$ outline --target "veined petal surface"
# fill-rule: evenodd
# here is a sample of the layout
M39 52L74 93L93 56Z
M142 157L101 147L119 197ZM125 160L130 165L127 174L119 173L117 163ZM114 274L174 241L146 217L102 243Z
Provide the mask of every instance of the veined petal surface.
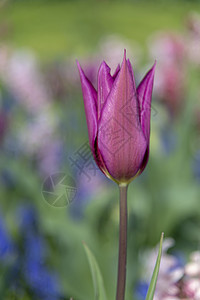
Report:
M98 76L98 87L97 91L98 95L97 105L98 115L98 119L99 119L101 111L102 108L112 87L114 80L112 76L110 74L110 69L108 65L103 61L99 69Z
M155 69L156 63L155 63L142 80L139 85L137 89L138 100L140 105L140 109L141 125L142 129L147 140L149 140L150 130L151 107L152 94L154 78Z
M97 134L98 138L98 147L106 167L111 176L120 182L125 181L135 176L139 169L146 151L147 145L143 132L141 129L139 114L139 105L135 88L133 81L133 74L126 60L126 55L124 55L122 66L115 80L110 93L102 109L100 118L98 122L98 130Z
M137 93L140 106L140 114L141 124L142 130L144 134L148 144L146 153L145 154L144 159L141 165L140 169L140 173L142 173L146 166L148 162L149 156L149 149L150 131L150 127L151 109L151 105L153 86L155 70L156 62L153 66L147 73L142 80L137 89Z
M95 89L91 83L85 75L79 63L77 62L78 67L81 80L82 91L83 95L84 104L86 116L87 125L88 129L89 141L92 152L94 153L94 145L97 132L97 93Z

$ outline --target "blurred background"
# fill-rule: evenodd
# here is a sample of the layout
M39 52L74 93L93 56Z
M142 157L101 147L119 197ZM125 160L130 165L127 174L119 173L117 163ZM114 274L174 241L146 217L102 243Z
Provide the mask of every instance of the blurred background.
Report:
M0 299L47 300L67 299L82 300L94 299L92 279L82 242L86 242L94 254L100 266L109 300L115 297L117 267L118 227L118 193L117 186L104 177L94 164L89 149L86 123L80 83L75 60L79 60L88 77L95 85L99 65L103 58L113 70L122 60L124 47L133 65L137 84L156 59L157 65L152 106L150 160L144 173L129 186L128 262L127 291L126 299L142 300L154 265L149 266L151 251L158 243L162 230L167 238L165 250L171 247L167 255L164 272L173 271L170 262L173 257L176 267L182 268L190 259L190 253L199 250L200 236L200 35L200 1L114 1L102 0L96 1L66 0L18 0L12 1L0 0L0 278Z

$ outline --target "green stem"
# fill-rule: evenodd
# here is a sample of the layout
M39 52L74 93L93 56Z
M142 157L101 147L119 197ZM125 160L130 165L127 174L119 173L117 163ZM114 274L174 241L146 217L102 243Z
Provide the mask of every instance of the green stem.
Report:
M119 235L119 246L118 267L118 274L117 289L116 300L124 300L125 294L126 274L126 270L127 250L127 193L128 185L119 185L120 195L120 214Z

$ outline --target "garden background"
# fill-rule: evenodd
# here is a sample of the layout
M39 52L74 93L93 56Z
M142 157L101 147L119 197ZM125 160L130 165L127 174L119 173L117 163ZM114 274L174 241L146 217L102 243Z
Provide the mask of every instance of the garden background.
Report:
M150 162L143 174L129 186L128 210L129 214L128 237L127 299L142 300L141 282L147 282L153 267L148 264L149 253L158 243L161 232L165 231L165 237L173 238L175 242L170 252L182 265L189 260L190 252L199 250L200 234L200 103L200 3L196 1L80 1L80 0L0 1L0 281L0 299L65 299L84 300L93 299L92 278L82 242L88 245L96 257L104 279L108 299L114 299L116 286L118 233L118 189L94 165L88 146L87 130L79 78L76 65L77 58L94 85L99 65L104 58L113 71L122 60L124 47L133 65L137 84L156 59L157 65L152 107Z

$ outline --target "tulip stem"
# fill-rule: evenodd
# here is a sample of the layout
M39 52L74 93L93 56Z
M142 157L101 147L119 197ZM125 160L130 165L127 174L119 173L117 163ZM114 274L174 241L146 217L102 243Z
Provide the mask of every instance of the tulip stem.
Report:
M126 270L127 250L127 193L128 185L119 185L120 195L120 208L119 215L120 219L119 230L119 246L118 267L118 274L117 289L116 300L124 300L125 294L126 274Z

